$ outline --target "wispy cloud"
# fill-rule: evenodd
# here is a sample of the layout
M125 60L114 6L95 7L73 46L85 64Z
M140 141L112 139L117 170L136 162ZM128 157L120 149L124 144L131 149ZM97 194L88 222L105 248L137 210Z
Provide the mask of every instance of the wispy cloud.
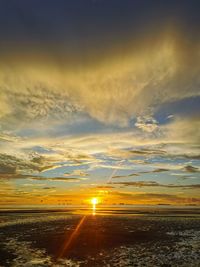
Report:
M174 204L174 203L183 205L184 204L195 204L199 205L200 203L200 198L196 197L192 197L182 196L176 194L156 193L133 193L127 192L113 191L112 193L113 197L114 197L120 201L122 201L130 203L152 204Z
M200 169L196 167L190 165L186 165L188 166L185 166L183 170L186 172L193 173L195 173L200 172Z
M173 188L177 188L188 189L192 189L196 188L196 189L200 188L200 184L186 184L182 185L178 184L162 184L155 181L138 181L134 182L111 182L111 184L123 185L124 186L141 187L156 187Z

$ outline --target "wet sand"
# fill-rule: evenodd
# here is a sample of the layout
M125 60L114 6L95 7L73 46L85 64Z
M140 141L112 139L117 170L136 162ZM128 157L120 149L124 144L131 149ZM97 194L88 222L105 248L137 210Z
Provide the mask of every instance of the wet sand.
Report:
M177 216L173 213L155 214L132 215L128 214L119 215L76 215L63 212L52 213L49 211L44 213L4 213L2 212L0 216L0 266L89 266L93 267L98 266L166 266L200 266L200 218L197 213L184 215L183 212Z

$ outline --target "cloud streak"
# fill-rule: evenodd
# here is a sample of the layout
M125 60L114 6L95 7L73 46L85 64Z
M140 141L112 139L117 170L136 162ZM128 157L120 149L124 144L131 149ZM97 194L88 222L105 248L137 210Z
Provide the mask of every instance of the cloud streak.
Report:
M138 187L158 187L171 188L194 189L198 189L200 188L200 184L186 184L182 185L178 184L163 184L153 181L137 181L135 182L112 182L111 184L121 185L125 186Z

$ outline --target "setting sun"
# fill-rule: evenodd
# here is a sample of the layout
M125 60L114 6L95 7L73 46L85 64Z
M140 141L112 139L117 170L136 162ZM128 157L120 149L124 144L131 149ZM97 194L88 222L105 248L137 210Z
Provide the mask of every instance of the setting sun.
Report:
M99 203L98 198L92 198L91 201L92 204L95 205Z

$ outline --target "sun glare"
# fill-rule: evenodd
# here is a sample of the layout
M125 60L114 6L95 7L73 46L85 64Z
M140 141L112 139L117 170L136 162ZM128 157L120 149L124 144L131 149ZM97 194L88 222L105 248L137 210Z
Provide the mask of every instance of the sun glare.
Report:
M98 204L98 199L96 198L92 198L91 201L92 204L94 205Z

